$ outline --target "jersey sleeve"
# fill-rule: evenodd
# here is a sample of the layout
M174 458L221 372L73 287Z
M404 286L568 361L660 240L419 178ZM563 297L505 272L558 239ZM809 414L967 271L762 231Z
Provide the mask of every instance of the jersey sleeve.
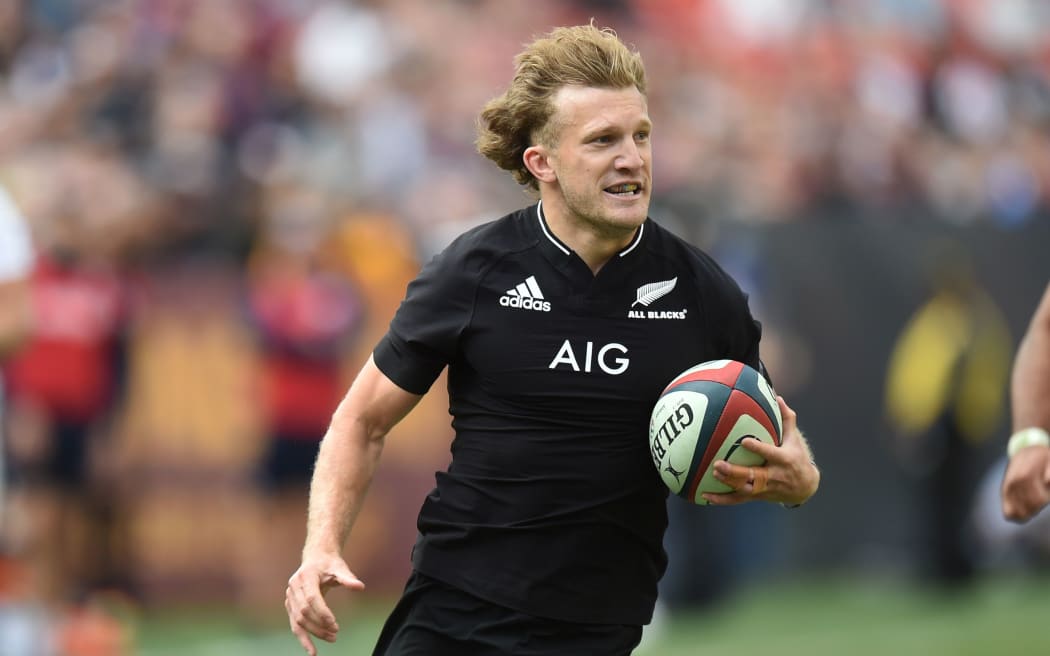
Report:
M480 277L480 271L470 265L461 240L454 243L431 260L408 286L407 293L389 326L388 331L375 348L373 355L377 367L400 388L415 394L425 394L455 354L460 336L469 322Z
M705 314L708 322L707 329L720 353L725 357L743 362L768 376L760 359L761 323L754 318L749 307L748 296L731 276L713 260L705 257L702 261L703 273L699 286L703 303L708 310Z
M727 324L728 333L724 338L727 345L727 351L734 354L732 358L746 363L756 369L765 372L765 368L760 359L760 343L762 332L761 323L753 317L750 311L747 295L737 288L737 293L731 301L736 311L729 314L732 318Z

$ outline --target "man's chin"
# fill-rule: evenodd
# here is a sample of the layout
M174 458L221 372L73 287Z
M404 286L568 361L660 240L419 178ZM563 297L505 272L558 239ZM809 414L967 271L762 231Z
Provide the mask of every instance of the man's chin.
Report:
M607 214L608 220L612 223L625 228L635 228L640 225L646 220L648 211L648 202L629 207L623 207L611 208Z

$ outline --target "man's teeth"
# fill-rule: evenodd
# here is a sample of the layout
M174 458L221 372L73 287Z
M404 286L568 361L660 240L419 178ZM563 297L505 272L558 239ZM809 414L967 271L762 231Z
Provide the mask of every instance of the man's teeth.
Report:
M623 194L633 194L637 192L640 186L636 184L624 184L609 188L610 193Z

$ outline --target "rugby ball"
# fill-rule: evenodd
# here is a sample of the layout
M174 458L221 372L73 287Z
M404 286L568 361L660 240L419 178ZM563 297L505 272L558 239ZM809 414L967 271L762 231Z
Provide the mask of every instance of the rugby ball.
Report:
M732 488L715 479L713 465L718 459L745 466L763 464L764 458L740 446L747 436L779 447L782 436L782 419L775 392L764 376L747 364L733 360L713 360L696 365L682 372L669 383L653 407L649 427L649 442L652 459L663 481L672 492L696 504L705 505L709 503L701 496L704 492L729 493Z

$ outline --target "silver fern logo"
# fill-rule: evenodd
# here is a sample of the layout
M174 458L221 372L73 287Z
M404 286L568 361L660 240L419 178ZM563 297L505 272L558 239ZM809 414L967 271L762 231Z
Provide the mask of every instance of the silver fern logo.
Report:
M655 301L670 293L675 288L677 281L677 277L669 280L651 283L642 286L637 289L637 297L635 302L631 306L632 308L640 304L647 307Z

